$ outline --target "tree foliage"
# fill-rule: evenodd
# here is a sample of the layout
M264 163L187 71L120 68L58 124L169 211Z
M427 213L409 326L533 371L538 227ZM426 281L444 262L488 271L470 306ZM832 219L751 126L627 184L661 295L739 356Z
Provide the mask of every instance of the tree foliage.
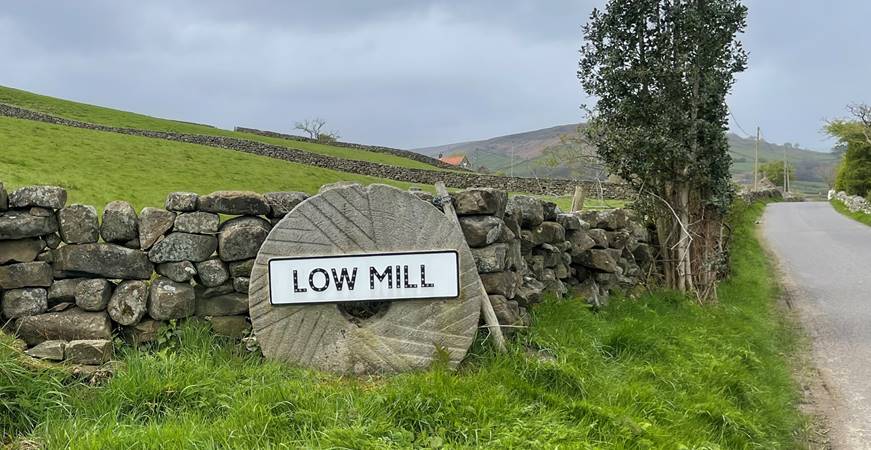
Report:
M784 186L784 161L772 161L760 165L760 173L777 186ZM796 173L796 167L792 164L787 163L786 166L788 170L790 180L794 180Z
M313 119L304 119L306 120L294 123L294 129L304 132L309 138L322 143L331 143L337 141L340 137L336 131L329 131L323 130L327 123L325 119L319 118L315 118Z
M857 120L838 120L830 122L827 126L827 132L839 141L838 147L842 149L843 156L837 170L834 189L844 191L851 195L871 196L871 119L871 109L865 106L851 108Z
M585 91L597 99L596 105L589 109L590 122L585 135L597 148L598 154L611 170L639 190L654 195L667 284L677 289L710 294L713 283L709 269L717 255L710 250L718 245L708 239L719 232L718 222L731 200L730 165L726 133L728 110L725 100L734 83L734 75L746 68L747 56L737 36L746 26L747 8L738 0L609 0L603 11L594 10L584 30L585 43L582 48L578 76ZM705 270L693 273L693 265Z

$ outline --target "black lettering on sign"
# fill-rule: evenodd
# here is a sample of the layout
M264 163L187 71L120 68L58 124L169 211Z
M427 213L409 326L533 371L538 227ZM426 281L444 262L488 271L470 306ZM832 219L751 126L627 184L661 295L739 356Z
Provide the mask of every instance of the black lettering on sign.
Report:
M330 277L328 273L325 269L320 268L316 268L310 273L309 280L309 285L314 291L318 292L322 292L326 290L329 286L330 282ZM318 273L322 274L324 279L323 286L319 287L314 285L314 275Z
M409 284L409 278L408 267L406 264L404 267L404 271L403 278L404 282L403 287L406 288L416 288L419 287L415 284Z
M298 278L298 272L297 270L293 270L293 280L294 292L297 293L302 293L307 292L307 288L301 288L299 287Z
M357 267L354 267L351 276L349 277L347 268L341 268L341 275L338 275L336 269L332 267L332 274L335 287L337 291L342 291L346 282L348 286L348 290L354 290L357 272Z
M426 278L425 265L421 263L420 267L421 287L424 288L429 288L434 287L434 284L426 282Z
M382 284L385 278L386 278L388 282L388 288L393 288L392 265L385 268L384 273L379 273L375 267L370 267L369 273L370 281L370 290L375 290L375 278L377 278Z

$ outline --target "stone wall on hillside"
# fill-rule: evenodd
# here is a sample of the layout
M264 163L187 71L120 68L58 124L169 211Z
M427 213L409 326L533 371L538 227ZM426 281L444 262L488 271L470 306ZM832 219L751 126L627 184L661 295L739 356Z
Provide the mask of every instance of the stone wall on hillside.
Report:
M866 214L871 214L871 202L860 196L852 196L843 191L837 192L833 190L828 192L828 199L830 200L835 199L841 202L846 206L848 210L855 213L860 212Z
M414 160L435 166L447 169L461 171L468 171L468 170L416 152L388 147L368 145L338 141L332 141L328 145L336 147L349 148L379 153L383 153ZM252 134L295 141L310 143L323 144L316 139L300 136L237 126L234 131Z
M16 334L29 346L28 353L36 357L97 366L111 358L114 336L135 344L153 341L164 321L198 318L208 321L215 333L235 337L247 337L250 327L247 292L254 259L272 227L308 195L296 192L264 193L225 191L202 195L184 192L169 193L163 208L147 207L138 212L125 200L107 204L100 216L94 206L68 203L65 189L51 186L26 186L8 193L0 182L0 309L5 329ZM516 327L526 322L526 309L540 301L543 294L582 296L597 306L603 304L612 290L634 288L655 265L651 233L624 210L564 214L553 204L526 196L509 197L504 190L471 189L451 195L482 280L502 324ZM419 191L413 194L437 207L444 201Z
M432 185L440 181L453 188L489 187L538 195L571 195L577 186L582 186L591 196L609 199L626 199L630 194L628 185L559 179L546 179L515 177L507 177L455 171L444 171L404 168L370 162L335 158L302 150L236 138L122 128L93 124L57 117L0 103L0 115L67 126L209 146L237 151L345 172L418 184Z

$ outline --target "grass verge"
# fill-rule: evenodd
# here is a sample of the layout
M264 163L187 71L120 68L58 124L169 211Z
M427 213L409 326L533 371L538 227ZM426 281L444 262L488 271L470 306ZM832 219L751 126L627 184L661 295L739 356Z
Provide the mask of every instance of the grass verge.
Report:
M597 313L578 300L549 300L534 310L535 325L513 342L507 355L496 355L478 342L458 373L440 369L386 378L350 379L287 367L261 360L230 341L212 337L202 325L191 321L178 328L176 338L157 350L123 349L119 371L103 385L95 387L69 382L63 398L38 406L40 425L14 428L21 439L56 448L228 447L444 448L797 448L796 436L805 423L795 407L799 395L791 377L790 356L796 341L792 329L775 306L778 290L773 271L756 238L754 223L764 206L737 205L734 214L733 277L720 286L720 304L703 307L677 294L659 292L619 301ZM16 403L57 388L49 383L11 401ZM533 358L527 348L544 348L554 359Z
M854 212L850 211L848 207L842 202L836 199L832 199L830 202L835 210L844 215L866 225L871 226L871 215L860 212Z

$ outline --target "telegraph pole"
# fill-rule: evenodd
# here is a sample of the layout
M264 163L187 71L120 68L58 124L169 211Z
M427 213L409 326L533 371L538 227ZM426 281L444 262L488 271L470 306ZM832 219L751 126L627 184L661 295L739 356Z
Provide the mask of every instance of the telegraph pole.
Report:
M784 162L783 166L784 176L783 180L784 182L784 192L788 193L789 192L789 188L788 183L789 183L788 172L788 166L786 148L784 145L783 163Z
M761 131L760 127L757 127L757 132L755 148L754 174L754 181L753 190L756 191L758 190L758 185L759 163L759 146Z

